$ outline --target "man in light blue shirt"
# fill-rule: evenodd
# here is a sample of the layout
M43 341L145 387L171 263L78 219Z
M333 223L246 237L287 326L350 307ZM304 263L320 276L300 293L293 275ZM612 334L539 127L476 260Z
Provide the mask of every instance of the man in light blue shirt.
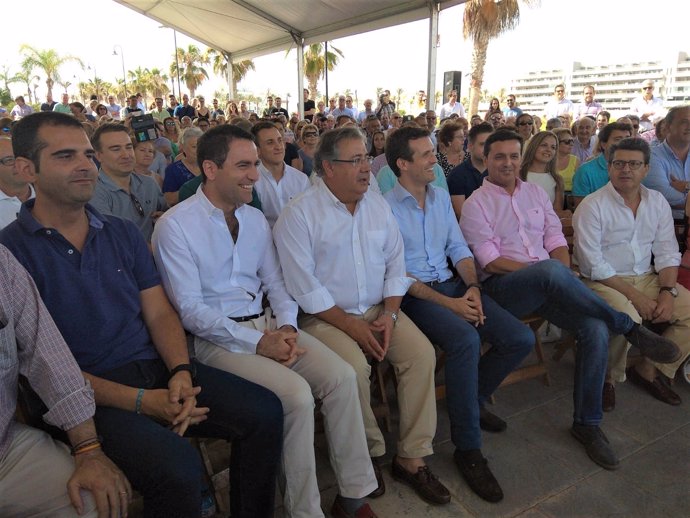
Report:
M534 337L530 329L481 292L473 257L459 227L447 192L433 185L436 160L433 145L426 130L408 127L397 131L389 137L386 148L387 160L399 181L385 195L403 235L407 274L417 279L403 299L401 307L426 336L446 352L445 374L447 401L451 427L451 438L456 448L454 456L461 473L475 493L487 501L498 502L503 498L503 493L481 452L481 429L497 432L506 429L506 423L482 406L505 378L533 348ZM480 358L482 341L489 341L493 346ZM448 268L447 257L451 260L460 277Z
M688 190L690 192L690 160L688 156L690 148L690 105L686 105L672 108L668 113L665 120L667 135L665 141L659 145L652 148L649 173L642 183L647 187L661 192L672 207L674 219L683 219Z

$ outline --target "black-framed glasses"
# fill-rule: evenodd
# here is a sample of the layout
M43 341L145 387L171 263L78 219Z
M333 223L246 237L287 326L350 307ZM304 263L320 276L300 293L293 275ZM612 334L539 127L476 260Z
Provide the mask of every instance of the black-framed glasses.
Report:
M627 160L629 161L621 160L612 160L611 164L613 168L620 171L624 169L627 164L631 171L636 171L640 169L644 165L644 161L634 160Z
M140 202L133 193L130 193L130 198L135 208L141 217L145 217L145 212Z
M359 157L352 159L348 160L340 159L333 159L332 162L347 163L351 164L354 168L360 168L366 161L370 166L373 162L373 158L366 156L368 157Z
M531 120L529 121L523 121L518 123L519 126L532 126L534 123L535 122Z
M0 163L1 165L10 167L14 165L16 161L15 157L11 156L7 156L0 159Z
M567 139L559 141L559 144L572 145L573 145L574 141L574 139Z
M314 132L308 132L304 133L304 138L315 137L319 136L318 135L318 133Z

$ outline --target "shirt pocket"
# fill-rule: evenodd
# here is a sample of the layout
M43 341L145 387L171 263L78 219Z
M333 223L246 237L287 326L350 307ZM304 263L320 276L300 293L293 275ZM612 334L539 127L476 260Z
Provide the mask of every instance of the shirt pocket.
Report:
M544 226L544 220L545 216L542 208L537 207L526 210L526 223L528 228L532 230L543 230Z

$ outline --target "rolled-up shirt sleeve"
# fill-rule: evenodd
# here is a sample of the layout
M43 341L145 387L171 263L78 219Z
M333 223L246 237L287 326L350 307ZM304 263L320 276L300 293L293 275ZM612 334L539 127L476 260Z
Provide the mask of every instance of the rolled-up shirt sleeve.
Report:
M657 152L653 154L648 174L643 180L643 184L649 188L661 192L672 208L683 208L687 195L676 190L671 184L671 175L675 176L678 180L686 180L683 170L673 171L673 167L670 161Z
M656 238L652 244L652 252L654 256L654 268L658 272L667 267L679 267L681 260L681 255L679 251L678 242L675 235L675 229L671 209L668 204L661 204L659 210L661 214L659 218L659 224L656 233Z

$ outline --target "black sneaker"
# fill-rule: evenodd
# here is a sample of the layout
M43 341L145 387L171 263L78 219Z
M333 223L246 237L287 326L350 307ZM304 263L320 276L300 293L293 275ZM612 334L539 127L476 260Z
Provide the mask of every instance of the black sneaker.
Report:
M673 363L679 359L682 354L677 345L671 341L654 333L645 327L635 323L629 332L624 335L631 344L639 349L640 353L651 361L659 363Z
M596 463L606 469L611 470L617 469L620 465L619 460L609 443L607 438L599 426L595 426L583 425L574 423L571 429L571 433L577 440L583 444L589 457Z
M456 450L454 454L454 459L460 472L470 488L480 497L489 502L495 503L501 501L504 497L502 489L489 468L487 459L485 459L479 449L464 451Z
M485 431L494 432L500 432L505 431L507 427L507 423L502 419L496 415L487 410L483 405L480 409L480 428Z

